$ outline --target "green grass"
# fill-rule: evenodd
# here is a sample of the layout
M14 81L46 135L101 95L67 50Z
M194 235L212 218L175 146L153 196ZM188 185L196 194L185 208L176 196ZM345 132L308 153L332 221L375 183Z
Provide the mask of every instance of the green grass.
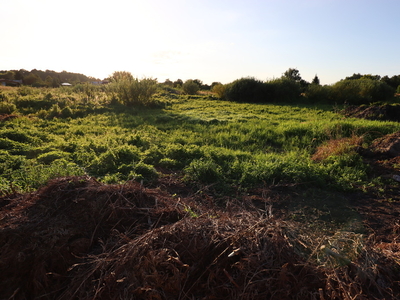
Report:
M235 103L217 100L210 96L194 96L166 95L164 90L156 96L165 108L148 108L126 107L116 103L106 92L98 89L89 93L63 89L25 89L10 89L2 91L4 102L16 105L14 112L22 117L0 123L0 160L1 166L0 185L3 191L14 189L25 191L36 188L54 176L77 175L86 173L106 182L120 182L131 179L153 180L162 175L155 170L170 170L183 173L186 181L203 184L218 183L245 188L264 183L294 183L336 189L350 189L356 184L365 184L368 180L368 168L357 153L346 153L317 162L311 159L317 147L329 140L357 135L364 137L366 145L377 137L400 130L400 124L393 122L371 121L356 119L346 119L327 106L286 105Z

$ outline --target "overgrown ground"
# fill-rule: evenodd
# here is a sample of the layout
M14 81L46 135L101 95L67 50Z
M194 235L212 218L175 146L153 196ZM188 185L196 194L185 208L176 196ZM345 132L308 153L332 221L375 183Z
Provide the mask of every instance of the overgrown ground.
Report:
M237 104L217 100L211 96L184 96L163 90L158 95L163 108L127 108L115 103L100 91L71 94L56 94L55 90L41 91L3 92L9 105L15 104L14 110L2 115L0 133L3 195L0 199L0 277L0 298L9 299L356 299L393 299L400 292L399 201L399 161L394 142L398 140L399 122L348 118L328 106Z

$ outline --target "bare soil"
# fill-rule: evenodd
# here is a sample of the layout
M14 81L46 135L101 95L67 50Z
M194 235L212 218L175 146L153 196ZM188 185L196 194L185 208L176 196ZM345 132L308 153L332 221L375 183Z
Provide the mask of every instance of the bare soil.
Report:
M353 117L366 119L373 120L383 120L400 122L400 105L394 105L384 104L386 105L354 106L356 105L349 106L343 110L343 114L348 117Z

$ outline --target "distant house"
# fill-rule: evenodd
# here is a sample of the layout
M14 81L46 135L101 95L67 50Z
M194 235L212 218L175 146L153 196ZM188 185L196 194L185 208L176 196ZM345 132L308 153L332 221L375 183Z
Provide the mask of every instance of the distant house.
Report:
M94 85L102 85L107 84L110 82L107 80L104 80L100 81L92 81L91 83Z
M0 85L5 86L21 86L22 84L22 80L14 80L4 79L0 79Z
M72 84L65 82L60 84L62 85L60 86L72 86Z

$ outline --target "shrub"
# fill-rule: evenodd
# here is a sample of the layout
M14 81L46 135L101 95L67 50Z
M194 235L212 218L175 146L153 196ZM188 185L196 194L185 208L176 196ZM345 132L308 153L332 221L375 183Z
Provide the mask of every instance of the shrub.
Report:
M237 102L264 102L268 101L265 86L265 84L261 81L251 77L246 78L242 78L234 81L226 86L225 94L225 98L230 101Z
M327 85L323 86L315 84L310 84L312 85L309 85L305 93L305 97L309 102L315 104L313 103L329 102L332 98L332 87Z
M359 79L355 80L343 80L336 83L332 86L333 95L334 99L337 103L344 103L352 105L367 104L380 101L387 101L393 98L395 92L393 88L388 85L384 82L370 79Z
M220 99L224 99L225 97L226 86L222 84L217 84L213 86L211 91L217 95Z
M292 102L296 100L300 97L301 91L301 87L300 83L285 77L280 78L272 80L266 83L266 93L268 94L268 98L276 102Z
M153 104L152 96L156 93L157 89L157 80L150 78L144 78L140 80L132 77L129 72L125 72L128 74L125 76L115 76L112 80L108 87L108 91L117 95L119 99L124 105L129 106L149 106Z
M195 81L191 80L186 80L182 87L184 92L185 93L189 95L193 95L197 93L199 91L200 87Z

